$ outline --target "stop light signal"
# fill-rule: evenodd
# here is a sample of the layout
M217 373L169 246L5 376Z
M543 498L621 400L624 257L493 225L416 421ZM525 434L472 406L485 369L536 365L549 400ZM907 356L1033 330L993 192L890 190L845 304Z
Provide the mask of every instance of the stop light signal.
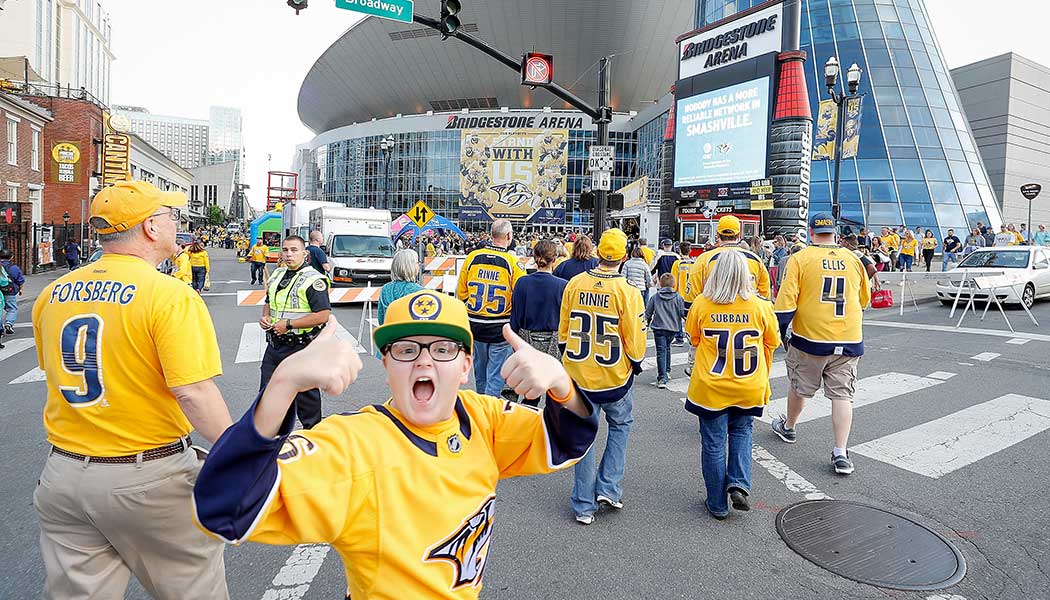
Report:
M287 5L294 9L297 16L301 10L308 8L308 0L287 0Z
M523 85L536 86L546 86L551 84L553 80L553 55L531 52L523 54L521 69L521 82Z
M585 191L580 194L578 204L578 210L583 211L589 211L594 210L595 198L595 194L590 191Z
M440 29L442 33L442 38L444 39L455 34L458 30L461 24L459 19L456 15L461 9L461 4L459 0L441 0L441 12Z

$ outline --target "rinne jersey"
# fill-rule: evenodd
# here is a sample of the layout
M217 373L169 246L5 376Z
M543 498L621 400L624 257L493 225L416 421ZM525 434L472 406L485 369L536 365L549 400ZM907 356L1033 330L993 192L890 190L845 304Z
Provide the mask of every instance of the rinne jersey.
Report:
M472 252L466 258L458 280L457 297L465 303L473 335L476 341L485 342L503 342L502 326L509 321L513 288L519 278L525 275L516 255L506 249L490 245Z
M499 479L554 471L571 466L588 451L597 430L596 410L585 420L548 398L543 411L462 389L451 418L434 426L418 427L407 422L389 402L326 418L314 429L291 432L295 417L290 413L275 440L262 437L254 427L254 406L216 442L198 477L194 492L195 519L202 528L232 544L248 540L271 544L328 543L342 556L350 598L476 598L479 594L495 517L496 486Z
M793 255L787 261L786 270L775 304L775 310L781 325L781 334L785 334L788 323L792 324L793 333L790 343L797 348L813 355L839 354L849 356L863 355L862 316L863 310L870 302L869 279L861 262L850 250L834 245L809 246Z
M633 382L633 376L640 371L645 352L645 308L637 288L630 285L624 277L616 272L596 269L575 276L569 281L563 294L558 342L564 347L562 362L577 388L589 400L596 403L605 403L619 400L626 394Z

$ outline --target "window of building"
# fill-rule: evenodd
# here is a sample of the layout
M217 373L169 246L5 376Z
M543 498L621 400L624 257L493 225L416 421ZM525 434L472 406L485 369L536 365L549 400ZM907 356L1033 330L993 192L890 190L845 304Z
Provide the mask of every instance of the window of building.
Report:
M11 165L17 166L17 120L9 116L7 122L7 162Z
M7 183L7 201L13 203L18 202L18 184Z
M32 220L35 223L41 223L43 219L42 214L42 189L28 189L28 199L31 204Z
M41 130L35 127L31 128L32 137L31 160L31 170L40 171L40 152Z

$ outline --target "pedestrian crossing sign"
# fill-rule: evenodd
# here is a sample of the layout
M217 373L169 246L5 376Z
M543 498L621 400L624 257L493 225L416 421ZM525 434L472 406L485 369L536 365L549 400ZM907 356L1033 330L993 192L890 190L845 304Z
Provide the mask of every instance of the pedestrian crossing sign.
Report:
M421 199L406 213L412 222L417 226L421 228L423 227L433 218L434 214L432 210Z

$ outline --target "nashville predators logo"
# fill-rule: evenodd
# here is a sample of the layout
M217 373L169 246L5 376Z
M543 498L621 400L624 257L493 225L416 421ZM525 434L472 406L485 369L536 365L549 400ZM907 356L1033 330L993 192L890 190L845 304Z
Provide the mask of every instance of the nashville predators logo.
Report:
M447 446L450 452L454 454L458 454L462 449L462 441L457 433L453 433L447 440Z
M421 294L412 301L409 306L409 311L413 320L435 320L440 313L441 309L441 301L435 294Z
M493 524L495 496L489 496L475 513L466 519L456 531L433 547L427 549L424 561L447 561L453 565L455 573L450 589L454 590L467 585L480 586Z

